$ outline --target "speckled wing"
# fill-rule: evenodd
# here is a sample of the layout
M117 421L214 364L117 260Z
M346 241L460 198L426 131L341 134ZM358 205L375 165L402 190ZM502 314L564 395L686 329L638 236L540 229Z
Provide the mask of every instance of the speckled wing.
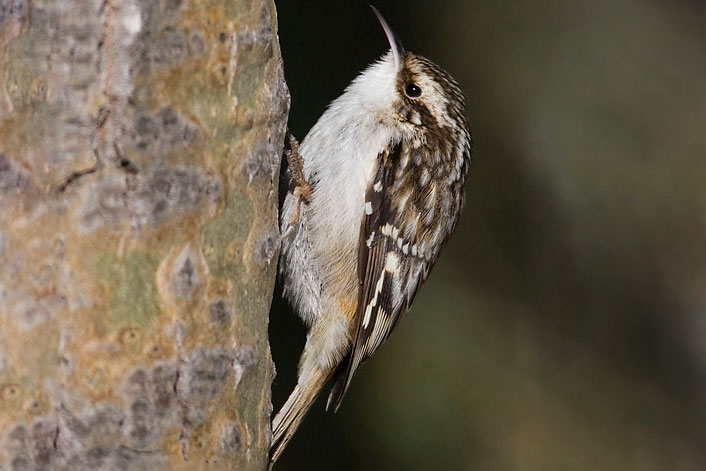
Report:
M391 152L385 151L378 156L378 166L366 192L366 205L361 227L359 246L358 277L360 285L356 316L357 327L352 348L338 372L326 408L338 408L356 370L389 336L401 314L409 307L419 287L428 274L432 262L418 255L414 240L407 240L401 230L404 218L415 217L411 213L415 211L411 200L409 205L398 205L398 193L403 189L396 184L400 162L408 161L403 144L398 144ZM411 253L415 246L415 255Z

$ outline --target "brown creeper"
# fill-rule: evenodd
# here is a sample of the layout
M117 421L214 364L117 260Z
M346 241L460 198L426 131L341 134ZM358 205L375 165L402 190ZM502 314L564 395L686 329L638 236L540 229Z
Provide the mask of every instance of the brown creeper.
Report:
M405 51L379 12L373 8L391 45L391 51L359 75L329 107L307 135L298 151L304 162L296 161L296 146L291 150L297 164L291 173L298 189L286 196L281 217L282 233L294 235L283 238L281 268L285 294L309 329L300 363L297 385L273 421L272 463L278 458L327 380L334 379L326 408L338 408L356 370L388 337L403 312L409 307L458 220L464 201L464 182L470 162L471 139L465 115L465 99L455 79L428 59Z

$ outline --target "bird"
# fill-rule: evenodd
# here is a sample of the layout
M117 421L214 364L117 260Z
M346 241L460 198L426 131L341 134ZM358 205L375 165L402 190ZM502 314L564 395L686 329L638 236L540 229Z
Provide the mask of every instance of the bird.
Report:
M325 409L337 411L356 371L388 337L403 314L409 309L422 283L426 280L444 244L455 229L464 204L465 181L471 161L472 139L466 115L465 97L455 78L425 57L407 51L378 10L372 7L389 42L390 50L360 73L328 107L299 145L291 134L288 161L289 186L280 215L281 242L280 271L284 294L308 329L305 346L299 362L297 384L273 420L270 454L271 466L276 462L326 383L333 382Z

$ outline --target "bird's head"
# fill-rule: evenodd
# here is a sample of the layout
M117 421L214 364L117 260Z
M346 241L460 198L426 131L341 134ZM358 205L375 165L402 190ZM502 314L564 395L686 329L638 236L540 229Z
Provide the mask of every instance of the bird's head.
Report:
M366 110L375 112L384 124L399 128L405 135L426 140L451 134L455 135L467 133L467 122L465 112L465 98L457 82L444 70L426 58L406 51L399 39L377 9L372 7L384 31L390 45L390 51L356 78L348 89Z

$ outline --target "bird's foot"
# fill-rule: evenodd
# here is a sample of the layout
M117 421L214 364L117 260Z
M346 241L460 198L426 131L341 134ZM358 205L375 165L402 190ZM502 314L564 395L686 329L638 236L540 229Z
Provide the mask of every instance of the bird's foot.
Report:
M303 172L303 166L304 162L302 157L299 153L299 143L292 134L288 132L287 135L289 142L290 149L286 152L289 172L292 180L296 185L293 191L294 200L294 211L289 221L286 229L281 236L282 241L291 235L300 222L301 216L301 202L308 204L311 200L313 191L312 187L306 179Z

